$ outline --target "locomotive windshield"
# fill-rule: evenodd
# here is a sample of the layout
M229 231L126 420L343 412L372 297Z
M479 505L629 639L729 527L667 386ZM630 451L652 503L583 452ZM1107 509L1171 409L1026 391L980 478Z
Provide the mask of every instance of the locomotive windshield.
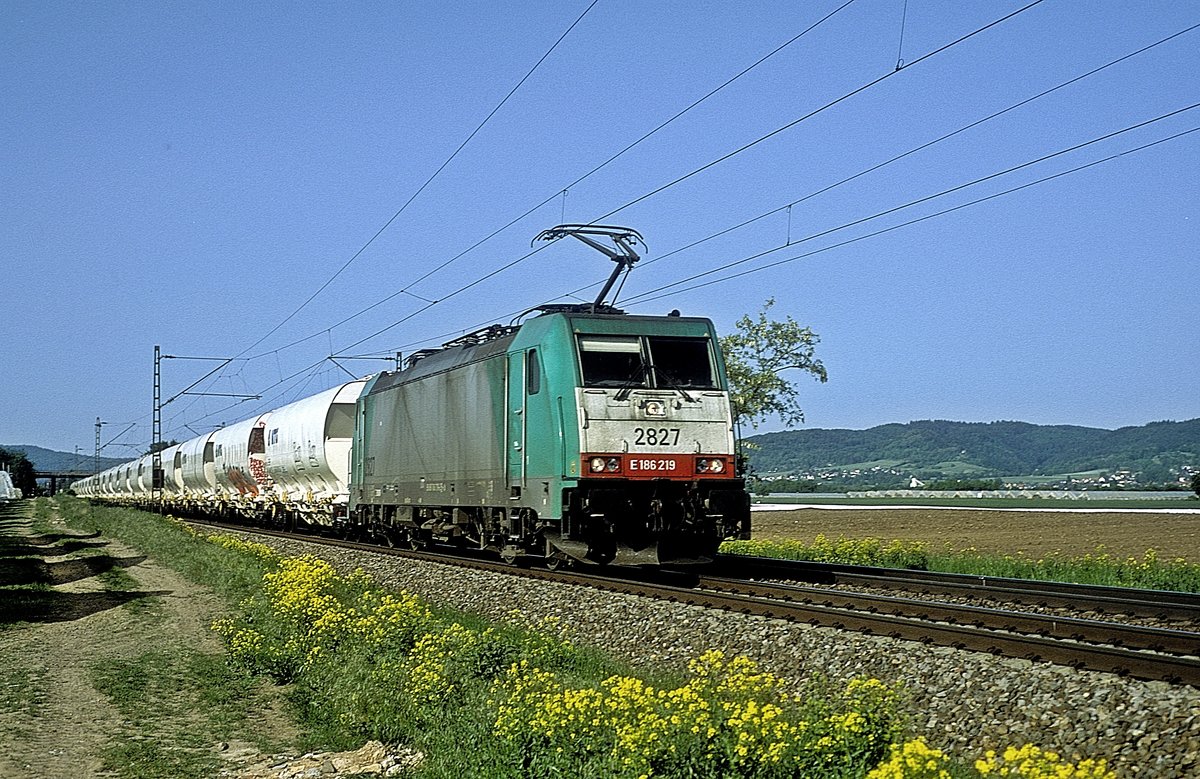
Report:
M683 389L718 389L714 378L708 338L678 338L649 336L647 340L657 387Z
M583 382L585 387L687 389L717 389L708 338L700 338L580 335L578 339Z
M597 336L581 336L579 338L580 358L584 387L646 387L648 378L639 337Z

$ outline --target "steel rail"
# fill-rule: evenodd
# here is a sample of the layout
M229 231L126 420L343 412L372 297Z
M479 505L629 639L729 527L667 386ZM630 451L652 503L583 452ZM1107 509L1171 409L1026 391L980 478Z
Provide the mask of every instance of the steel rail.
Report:
M796 561L739 555L719 555L709 572L733 578L777 578L825 584L845 584L937 594L992 598L1017 603L1142 616L1165 620L1200 622L1200 594L996 577L915 570Z
M871 612L928 619L942 622L1098 644L1184 655L1200 655L1200 633L1167 628L1131 625L1107 621L1015 611L977 606L792 585L771 584L734 579L701 576L698 586L703 589L810 604L866 610Z
M910 617L874 613L831 606L810 605L744 595L737 595L631 582L609 587L619 591L743 613L932 644L1069 666L1074 668L1112 673L1142 679L1200 686L1200 657L1154 653L1114 646L1102 646L1034 635L1010 633L993 629L931 621Z

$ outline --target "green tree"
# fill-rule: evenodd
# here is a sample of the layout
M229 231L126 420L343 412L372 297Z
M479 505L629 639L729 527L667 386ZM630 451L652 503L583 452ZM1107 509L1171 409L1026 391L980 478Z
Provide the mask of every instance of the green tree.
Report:
M1198 497L1200 497L1200 471L1192 475L1190 483L1191 487Z
M152 454L156 451L162 451L170 447L178 445L180 442L173 439L169 441L161 441L156 444L152 443L149 449L143 454L147 455Z
M815 349L820 337L809 328L801 326L789 316L781 321L770 319L768 314L775 301L767 299L757 317L744 316L735 323L736 331L720 339L730 383L733 417L738 429L746 421L755 429L760 422L775 414L788 426L803 423L804 415L798 399L799 389L788 374L793 371L805 372L821 382L827 381L827 370L815 356Z
M25 497L33 497L36 493L37 487L34 472L34 466L27 458L23 451L0 448L0 470L8 471L15 487L21 490Z

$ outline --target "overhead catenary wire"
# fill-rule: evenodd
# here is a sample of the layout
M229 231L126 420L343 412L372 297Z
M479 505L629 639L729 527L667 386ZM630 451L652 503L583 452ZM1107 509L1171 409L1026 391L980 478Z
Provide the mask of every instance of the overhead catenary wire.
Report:
M281 321L236 355L241 357L273 334L294 317L331 284L389 228L399 217L441 173L458 155L533 74L567 36L583 19L600 0L593 0L518 82L484 118L446 159L383 225L313 293Z
M890 71L866 83L810 112L779 127L729 152L610 211L595 218L592 223L605 220L630 207L681 183L752 148L849 99L860 93L869 89L902 72L908 72L914 66L930 59L956 46L1041 4L1045 0L1032 0L1034 1L1012 12L927 53L905 66L903 70Z
M653 196L723 162L792 127L882 82L897 73L893 70L762 136L659 187L591 220L588 224L594 224L614 215L622 210ZM427 305L351 344L341 351L355 348L372 339L389 331L431 308L438 303L444 302L513 267L542 250L546 244L521 256ZM1034 0L1028 4L980 27L923 55L904 69L906 73L914 66L948 50L1040 4L1045 0Z
M1148 143L995 193L939 211L799 255L742 271L728 276L657 295L648 296L667 287L645 293L639 297L643 303L668 297L685 292L722 283L803 259L828 251L891 232L896 230L943 216L1101 165L1189 135L1200 131L1200 125ZM698 274L696 278L720 272L740 263L735 263L703 274ZM785 247L778 247L753 257L757 258Z
M650 265L793 207L943 142L1019 108L1149 51L1170 41L1200 28L1200 22L1112 60L963 126L903 152L787 203L658 256L644 260L643 266Z
M628 300L627 304L643 303L663 298L677 293L673 292L659 295L655 294L731 268L769 255L798 244L806 242L895 213L901 210L965 189L1078 150L1173 117L1200 107L1200 102L1155 117L1042 156L946 189L934 194L922 197L849 222L843 223L823 231L767 249L736 261L636 295ZM1158 141L1141 147L1107 157L1095 163L1089 163L1067 172L1075 172L1118 157L1148 148L1162 141ZM426 343L441 338L446 338L464 331L456 330L442 335L400 345L396 349L401 350ZM506 315L492 318L470 329L476 329L490 322L505 318ZM585 287L558 295L559 298L574 294ZM891 231L889 228L863 237L869 237ZM1027 187L1021 186L1000 194L1007 194ZM1037 183L1058 177L1057 175L1039 179ZM926 220L924 218L904 223L902 226ZM833 248L854 242L853 240L836 244ZM991 198L983 198L976 201L972 201L971 205L985 201ZM958 209L949 209L938 214L949 213ZM1177 135L1163 140L1173 140ZM778 208L769 213L778 212ZM810 256L811 252L802 256ZM601 282L594 282L591 286Z
M559 188L554 192L458 253L450 257L398 290L342 319L329 327L334 328L341 326L402 295L412 296L432 305L442 301L423 298L412 293L411 289L520 222L556 199L563 198L561 214L565 214L565 198L567 192L601 171L658 133L751 72L828 21L856 0L847 0L839 6L791 38L779 45L683 108L575 179ZM256 359L300 344L319 336L324 331L318 331L273 350L254 355L248 359Z
M903 47L907 12L908 0L903 1L902 16L900 24L898 49L897 50L897 60L895 68L898 71L904 67L903 54Z
M762 252L734 263L638 295L631 302L646 303L729 281L813 256L934 219L994 200L1116 160L1192 134L1200 131L1200 125L1096 160L960 204L801 254L680 289L665 291L672 287L729 269L735 266L790 247L786 245ZM1195 104L1135 126L1140 127L1200 106ZM954 187L955 191L1004 174L1000 172L982 180ZM852 224L859 224L882 215L876 214L856 221ZM1042 161L1068 151L1064 150L1037 160ZM1129 131L1132 127L1109 134L1106 138ZM292 376L319 366L324 359ZM845 227L845 225L822 232L826 235ZM888 209L887 213L892 213L911 204ZM1023 168L1038 161L1032 161L1016 167ZM939 194L920 199L924 203ZM1095 139L1079 146L1097 142L1102 139Z
M791 238L790 211L793 207L943 142L1028 104L1152 50L1173 40L1200 28L1199 22L1140 48L1108 61L1103 64L951 131L907 150L775 208L771 209L654 257L644 259L640 265L645 267L664 260L784 211L789 213L789 223L787 231L787 244L795 243ZM598 286L603 280L597 280L562 294L567 297Z

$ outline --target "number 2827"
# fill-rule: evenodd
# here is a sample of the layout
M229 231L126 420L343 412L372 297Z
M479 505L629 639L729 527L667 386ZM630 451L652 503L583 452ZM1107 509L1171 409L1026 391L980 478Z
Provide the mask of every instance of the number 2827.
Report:
M636 446L674 446L678 444L681 429L675 428L646 428L638 427L634 429Z

